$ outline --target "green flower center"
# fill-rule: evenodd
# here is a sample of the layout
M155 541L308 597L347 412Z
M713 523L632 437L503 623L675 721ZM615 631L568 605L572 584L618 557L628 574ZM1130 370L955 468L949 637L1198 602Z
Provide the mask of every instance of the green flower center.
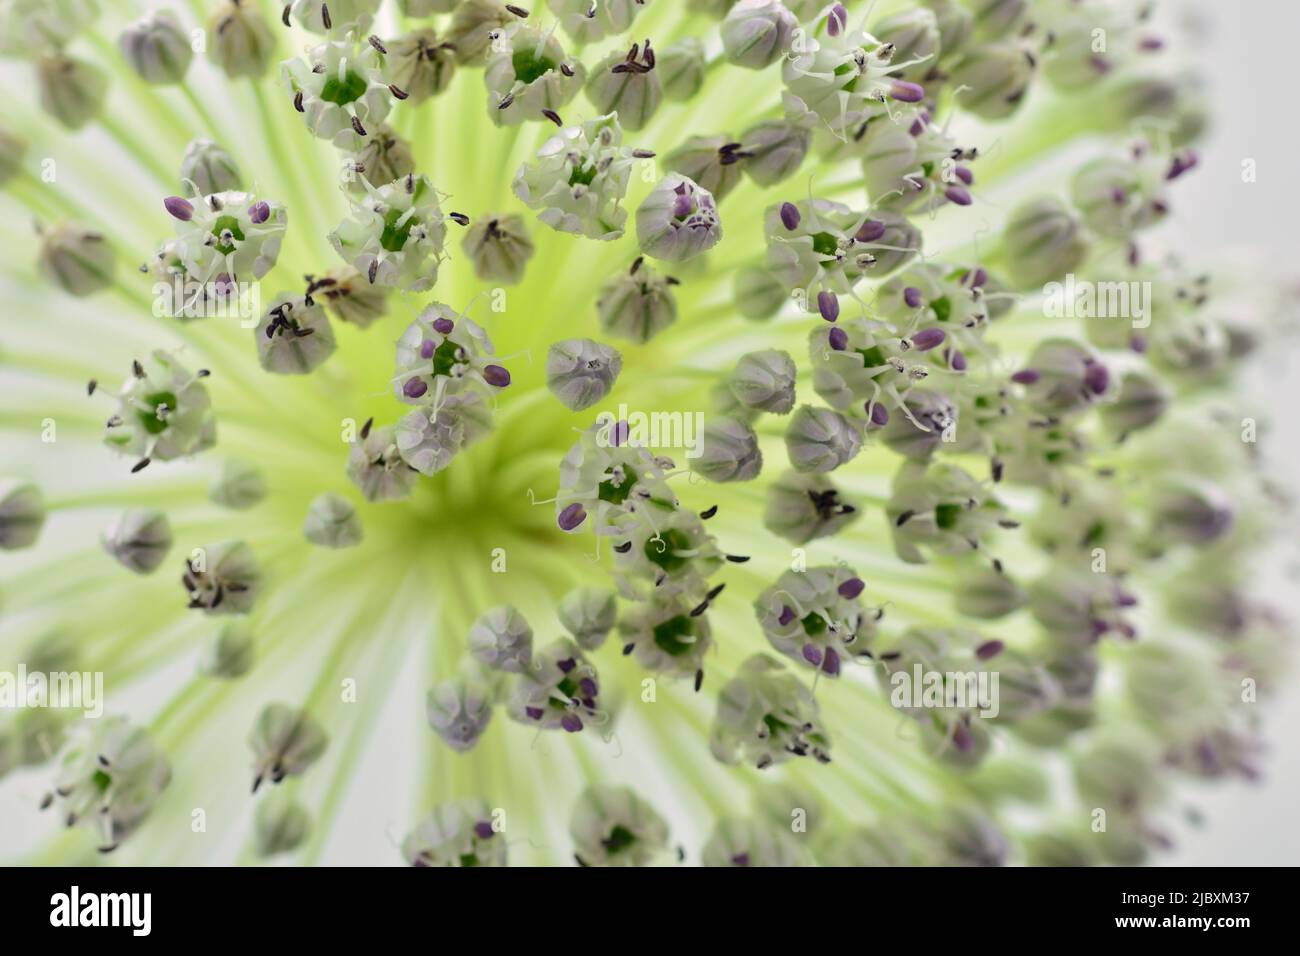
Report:
M833 257L837 256L839 249L838 239L832 234L825 232L819 232L812 236L814 250L822 256Z
M677 529L670 529L657 537L647 539L644 549L645 556L654 564L671 574L684 567L689 559L677 552L691 550L692 542L685 533Z
M211 231L212 235L220 240L224 233L228 230L235 243L244 241L245 236L241 229L237 218L229 215L225 215L217 218ZM237 247L234 243L219 241L214 248L224 256L233 254Z
M177 409L177 400L174 393L166 391L161 391L146 395L144 399L149 409L140 409L137 414L143 428L150 434L161 434L168 426L168 422L165 417L159 417L157 410L164 407L169 413Z
M657 625L653 630L653 640L658 647L670 656L677 657L686 654L695 647L696 642L682 639L694 636L694 624L687 615L677 615Z
M362 76L348 69L340 81L336 73L327 78L319 95L322 100L341 106L356 102L365 92L368 85L367 80Z
M557 67L557 63L552 59L544 55L536 55L532 49L516 50L512 56L512 62L516 78L526 84L530 84Z
M616 485L613 479L609 479L601 483L598 490L598 499L616 505L621 505L628 497L637 479L636 474L630 469L623 467L624 478L622 482Z
M409 238L411 230L418 220L414 215L403 218L406 214L403 210L391 209L384 216L384 228L380 237L381 247L387 251L394 252L400 252Z

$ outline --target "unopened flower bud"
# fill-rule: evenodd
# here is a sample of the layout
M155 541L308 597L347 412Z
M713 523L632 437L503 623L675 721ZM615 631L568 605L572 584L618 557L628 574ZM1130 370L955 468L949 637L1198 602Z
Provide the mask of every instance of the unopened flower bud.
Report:
M572 412L586 409L605 397L613 387L622 368L622 358L619 352L611 347L589 339L568 339L552 345L548 351L546 366L547 387Z
M919 60L908 69L894 71L895 75L911 80L923 75L935 67L940 49L940 27L935 11L923 7L905 10L879 20L871 26L870 33L884 43L891 43L894 48L893 62L899 64Z
M276 52L276 41L258 4L242 0L226 0L209 19L210 54L219 67L230 77L259 77L264 75Z
M962 575L958 580L954 592L954 605L957 611L964 615L984 620L992 620L1002 618L1023 606L1026 600L1025 592L1006 574L989 569L983 569Z
M693 471L715 482L748 481L757 477L762 467L762 457L756 434L747 423L735 419L712 417L705 425L701 439L701 450L698 457L691 459L690 466Z
M952 64L950 81L956 92L956 102L962 108L985 120L994 121L1005 119L1013 114L1022 102L1035 71L1035 61L1028 51L1014 41L991 42L971 49Z
M223 679L234 679L242 676L250 670L255 658L255 649L252 633L244 623L236 621L224 625L210 646L200 666L201 671L208 676Z
M529 624L520 613L511 606L505 605L488 610L478 618L469 632L468 641L470 654L477 660L490 667L514 673L522 672L528 667L532 658L532 644L533 632Z
M161 565L172 545L172 533L167 517L163 512L151 509L128 509L116 518L104 532L101 540L106 552L128 569L138 574L150 574Z
M857 427L851 421L832 409L803 405L795 412L786 430L785 439L788 457L792 466L799 472L829 472L853 459L861 449L862 437Z
M599 4L588 0L547 0L547 5L564 29L577 44L584 44L601 40L607 36L622 34L629 29L638 12L643 8L644 0L600 0Z
M249 547L243 541L226 541L199 548L186 559L182 581L189 598L189 609L202 609L208 615L242 614L250 610L261 589L261 571Z
M348 477L361 491L368 502L399 499L409 495L417 474L403 460L396 442L396 430L392 425L369 429L360 441L354 441L351 447L347 469Z
M38 266L43 276L73 296L86 297L112 285L115 260L114 250L102 233L73 223L59 224L45 231L42 237Z
M45 521L46 513L41 493L36 486L13 479L0 480L0 550L14 550L29 547L35 542Z
M399 420L394 433L394 441L402 461L421 474L432 475L446 468L460 451L488 433L491 428L491 411L481 395L474 393L449 395L436 407L423 406L415 409ZM418 378L408 381L418 383Z
M722 228L712 195L689 179L676 173L668 175L657 184L638 209L636 215L637 237L642 251L653 258L671 261L684 261L711 249L722 238Z
M242 175L228 152L209 139L196 139L189 143L183 156L180 170L182 183L193 183L201 195L240 190Z
M905 399L903 408L890 415L880 434L882 442L892 450L912 460L925 460L944 444L946 435L950 439L955 432L958 415L957 408L947 395L929 390L913 389Z
M730 388L738 401L747 407L781 415L789 413L794 407L797 369L793 360L788 353L778 350L766 350L746 354L739 360L729 379Z
M828 478L815 474L788 472L769 488L763 524L769 530L794 544L802 545L813 539L832 536L859 516L860 510L851 497L844 497Z
M808 128L785 120L765 120L746 130L740 138L741 149L746 155L744 162L738 164L742 170L753 182L764 187L774 185L788 178L795 173L803 162L811 144L812 135Z
M1004 229L1003 238L1010 276L1017 287L1024 289L1038 288L1076 270L1082 263L1088 252L1088 244L1077 217L1061 199L1048 196L1022 203L1012 211Z
M721 26L721 31L724 53L728 61L739 66L759 70L766 68L788 52L794 32L799 27L795 17L779 0L739 0L729 10Z
M304 842L310 828L310 818L307 810L287 793L277 792L267 796L258 804L254 820L254 848L259 857L268 858L295 850Z
M638 259L632 271L617 274L605 283L598 296L596 306L602 329L609 334L641 343L646 342L677 320L677 306L672 287L676 282L670 277L660 275L649 265Z
M324 493L313 500L309 507L303 530L305 537L313 543L323 547L340 548L354 546L360 542L363 534L360 519L353 504L345 498L333 493Z
M327 312L338 320L365 329L388 313L388 288L372 283L351 266L341 266L331 270L326 277L315 281L315 288L312 293L314 299L323 299Z
M687 139L678 147L664 157L664 165L667 170L681 175L695 182L714 196L715 200L720 201L740 182L746 158L740 144L724 134L710 136L694 136Z
M301 775L324 753L328 743L328 738L318 722L304 710L280 703L271 703L261 711L250 733L249 743L254 755L254 780L252 790L256 791L265 779L276 785L287 776Z
M462 240L462 248L469 259L477 277L485 281L515 284L522 279L528 262L534 254L534 245L522 217L516 214L482 216L475 219Z
M736 271L733 280L733 297L736 308L746 318L760 320L773 318L790 297L790 292L770 270L755 266L746 266Z
M705 74L705 57L702 43L695 37L686 37L657 52L656 68L663 96L668 100L680 102L689 100L695 96L703 85Z
M362 140L358 149L348 155L344 162L344 178L349 192L355 196L363 196L367 193L366 184L378 189L396 180L402 180L415 172L415 164L410 144L399 136L386 124L379 124L376 128L368 130L369 135Z
M417 105L444 91L451 81L456 64L454 52L448 43L441 41L432 29L424 28L384 42L388 52L384 67L386 78L407 96L411 105Z
M474 747L490 723L493 711L493 702L490 687L475 678L459 677L438 683L428 692L426 706L427 719L431 727L441 740L457 752L466 752Z
M266 483L261 471L254 466L245 462L229 459L224 462L221 470L209 488L209 497L212 502L223 507L239 510L250 508L260 502L266 496Z
M1169 407L1173 397L1168 387L1154 377L1139 371L1133 371L1123 374L1116 400L1100 406L1099 413L1106 426L1121 437L1150 426L1160 419Z
M493 46L493 34L516 22L517 18L507 8L507 4L498 0L461 0L456 6L446 32L446 40L453 44L458 62L462 65L481 65Z
M158 85L178 84L183 80L194 54L190 42L172 13L163 10L151 12L126 28L119 38L119 45L129 65L147 83Z
M662 102L662 92L654 54L647 39L643 47L635 43L627 52L615 50L592 67L585 90L588 99L600 113L617 113L622 127L634 131L644 129Z
M1059 415L1087 407L1107 392L1110 382L1106 366L1087 347L1067 339L1049 338L1039 343L1029 357L1024 372L1033 372L1033 381L1025 386L1026 399L1035 410L1048 415Z
M40 102L43 108L69 129L80 129L100 113L109 85L108 77L99 67L57 52L41 56L37 64L37 81Z
M259 362L264 370L277 374L298 375L310 373L326 361L335 351L336 343L331 325L323 307L318 301L308 306L303 297L281 292L253 330Z
M570 834L574 843L575 858L584 866L645 866L668 853L669 828L663 818L630 788L597 783L587 788L576 803L570 825Z
M1199 478L1163 478L1156 491L1152 506L1152 533L1157 543L1184 543L1203 546L1221 537L1231 530L1235 522L1235 509L1231 500L1223 490Z
M591 651L599 648L605 641L617 622L617 601L614 592L597 588L585 587L572 590L561 600L557 613L561 623L582 649Z

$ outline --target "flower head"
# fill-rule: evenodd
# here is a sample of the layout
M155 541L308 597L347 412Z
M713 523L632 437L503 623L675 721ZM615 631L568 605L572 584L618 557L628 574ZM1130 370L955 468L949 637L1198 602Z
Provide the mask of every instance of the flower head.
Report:
M436 284L439 266L445 256L446 220L457 216L442 213L438 194L426 176L409 175L378 188L366 185L366 197L353 200L350 218L343 220L328 238L339 255L373 284L392 287L411 292L425 291Z

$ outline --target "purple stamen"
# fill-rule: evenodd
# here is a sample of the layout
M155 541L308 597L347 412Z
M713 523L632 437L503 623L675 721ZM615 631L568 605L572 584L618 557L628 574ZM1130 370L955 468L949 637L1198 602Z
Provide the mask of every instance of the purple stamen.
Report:
M841 4L837 2L828 15L827 26L828 35L834 37L839 35L842 30L846 28L847 24L847 9Z
M840 596L846 599L852 600L857 598L861 594L865 587L865 583L859 578L854 577L843 582L838 586L837 591Z
M419 354L422 358L427 360L432 358L436 350L436 345L431 339L426 339L421 342Z
M940 345L946 338L946 334L943 330L936 327L932 327L920 331L911 337L911 345L919 351L928 351Z
M408 380L403 386L403 393L407 398L416 399L420 398L427 392L428 388L427 384L419 376Z
M789 231L793 231L797 229L801 220L801 215L798 209L793 203L786 202L782 204L780 211L780 217L783 225Z
M1086 387L1095 395L1100 395L1104 393L1109 385L1110 375L1106 366L1099 362L1093 361L1086 366L1083 379Z
M969 729L964 723L958 722L955 727L952 736L953 742L958 751L965 753L969 752L973 746L973 739Z
M903 299L906 305L910 308L919 308L923 301L922 291L915 287L909 287L904 288L903 295Z
M477 837L481 839L489 839L493 837L494 831L490 822L484 821L480 821L475 824L474 831Z
M822 651L815 645L810 643L804 645L802 649L802 655L806 661L816 667L821 665L823 658Z
M258 201L248 208L249 219L255 224L261 224L266 222L270 216L270 209L269 204L265 201Z
M914 103L922 101L925 96L924 88L918 84L901 80L894 80L891 86L890 94L892 98L901 102Z
M842 328L836 326L831 329L829 333L828 340L831 349L837 351L843 351L847 348L848 342L848 337Z
M787 626L795 620L795 612L788 606L783 606L782 611L778 619L778 623L782 626Z
M824 290L819 292L817 298L819 311L823 319L829 322L835 322L839 315L839 306L838 299L835 294L829 291Z
M841 665L840 658L837 651L833 648L827 648L824 658L821 665L821 670L830 676L836 676L840 673Z
M967 360L963 353L959 350L951 350L945 353L951 369L955 371L965 371L967 367Z
M1012 374L1011 379L1012 382L1023 385L1031 385L1037 382L1040 377L1040 373L1033 369L1023 369Z
M445 318L438 318L433 321L432 328L439 333L445 336L450 334L454 329L454 324L452 320Z
M889 419L889 414L887 408L880 402L870 403L869 417L872 424L878 427L882 427L888 423Z
M559 528L566 532L572 531L581 525L585 520L587 516L585 509L580 503L574 503L563 509L558 516L557 521Z
M854 235L854 239L859 242L868 243L878 241L884 234L886 230L886 226L884 222L876 220L867 219Z
M181 221L189 221L193 218L194 209L193 205L188 201L180 197L173 196L167 197L164 201L164 205L169 214Z
M483 371L483 375L486 382L493 387L502 388L507 387L511 382L511 376L507 369L498 365L487 365Z
M985 661L991 659L999 654L1004 650L1005 646L1004 642L998 639L994 639L985 642L976 647L975 651L975 655L978 660Z
M955 175L966 185L972 185L974 180L973 174L968 167L958 165L955 169Z
M945 189L945 197L952 203L962 206L970 206L973 200L969 191L963 186L954 184Z
M564 730L569 733L575 733L583 730L583 722L576 714L568 713L561 720L561 725Z

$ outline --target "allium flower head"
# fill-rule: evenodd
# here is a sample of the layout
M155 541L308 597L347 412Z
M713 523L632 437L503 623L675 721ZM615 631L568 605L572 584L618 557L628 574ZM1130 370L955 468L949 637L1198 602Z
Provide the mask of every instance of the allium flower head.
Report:
M553 344L548 351L546 366L547 385L553 394L570 410L579 411L590 407L605 397L613 387L622 367L622 357L617 350L590 339L571 339Z
M120 716L85 723L61 759L53 793L46 798L46 806L57 798L58 810L69 827L84 824L98 833L100 853L110 852L135 831L151 813L171 778L171 766L145 729L133 726Z
M511 284L521 281L528 262L534 254L535 246L523 218L516 214L490 215L476 219L466 232L461 244L462 249L470 260L476 276L483 280Z
M712 482L752 481L761 471L763 460L756 433L749 423L736 417L714 416L707 421L702 434L700 453L689 462L691 469Z
M296 375L310 373L326 361L335 351L336 343L332 328L323 306L314 300L309 303L308 298L287 293L280 293L258 323L253 332L261 367L270 373Z
M221 277L230 282L249 281L262 278L276 263L288 221L287 209L277 201L260 198L248 192L231 191L200 195L196 192L190 199L174 195L165 199L163 205L173 222L176 235L174 242L165 247L168 259L178 261L186 276L197 282L206 283Z
M609 334L641 343L647 342L677 320L677 306L673 287L679 283L674 277L660 274L639 256L626 272L618 273L609 279L601 289L596 302L596 307L602 328Z
M486 801L479 799L468 799L438 806L403 841L401 848L403 856L410 865L417 867L464 867L505 866L507 862L507 844L505 835L496 831L493 825L493 814Z
M469 653L478 661L486 666L513 673L520 673L530 669L532 662L532 646L533 630L525 618L513 607L504 605L492 609L479 616L468 634Z
M770 656L758 654L745 661L735 677L721 689L710 739L711 751L724 764L744 763L761 770L795 757L812 756L820 763L830 763L829 738L820 722L818 705L812 695L782 663Z
M787 571L756 600L755 607L760 624L771 645L782 654L829 677L840 677L843 665L855 658L869 655L879 613L865 607L860 599L866 585L852 570L844 567L822 566L800 571Z
M308 128L314 136L331 142L340 149L359 150L372 130L377 129L387 116L394 96L383 77L383 56L373 45L352 41L328 41L306 52L305 57L286 61L281 66L282 77L296 109L302 114Z
M194 454L212 446L216 439L216 420L212 411L208 392L202 383L207 371L191 374L169 353L158 350L146 360L133 362L132 370L118 393L118 410L107 421L104 442L111 447L139 458L134 470L138 471L152 460L167 461Z
M433 302L409 325L397 343L394 388L396 397L408 404L437 404L443 396L456 395L472 388L504 389L510 380L502 367L496 364L492 343L484 330L472 320L441 303Z
M573 641L560 639L540 650L511 680L506 705L510 718L538 730L562 730L568 733L579 733L589 725L598 727L608 719L601 706L598 674Z
M207 615L245 614L250 610L261 590L262 576L260 568L250 548L242 541L225 541L198 548L185 560L182 583L189 597L189 609L200 609Z
M472 749L486 729L491 719L493 702L491 689L487 685L473 677L458 677L436 684L429 692L427 698L427 715L430 726L444 743L459 753Z
M396 429L392 426L364 428L361 438L352 444L347 467L348 476L369 502L406 498L415 482L418 473L403 459L397 443Z
M395 287L408 292L426 291L436 283L446 241L446 219L457 219L457 214L443 215L437 191L425 176L408 175L378 188L367 185L365 197L353 200L351 217L344 220L328 236L337 253L373 284Z
M547 113L558 114L577 94L582 87L586 72L581 62L567 58L563 48L553 31L546 31L525 21L516 21L502 30L492 43L485 67L484 79L488 89L487 106L491 119L498 125L517 125L529 121L547 121Z
M611 113L575 126L564 127L543 144L535 161L521 166L514 179L513 190L516 196L531 208L539 210L539 220L557 230L596 239L611 240L622 236L628 212L619 205L626 193L632 167L638 160L638 151L622 145L622 132L617 113Z
M790 471L769 487L763 525L770 531L795 544L803 544L813 539L834 535L860 515L861 509L850 496L845 496L826 476Z
M669 826L655 809L638 796L631 788L603 784L589 787L580 797L574 809L570 825L576 858L582 866L645 866L668 853Z

